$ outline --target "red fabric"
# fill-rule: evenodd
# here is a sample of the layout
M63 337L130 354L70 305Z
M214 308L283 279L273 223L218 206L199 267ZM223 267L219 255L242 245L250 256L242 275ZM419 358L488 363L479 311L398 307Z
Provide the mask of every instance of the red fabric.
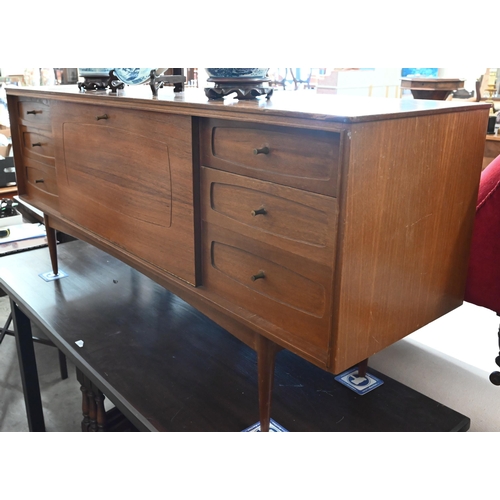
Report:
M500 314L500 155L482 172L480 182L469 264L465 296L465 300L477 305L486 307Z

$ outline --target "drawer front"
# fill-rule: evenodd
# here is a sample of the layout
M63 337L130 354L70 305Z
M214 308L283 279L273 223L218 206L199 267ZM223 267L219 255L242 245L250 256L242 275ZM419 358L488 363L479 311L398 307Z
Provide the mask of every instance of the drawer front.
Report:
M196 284L194 234L191 117L100 106L57 102L53 105L54 138L57 144L63 147L56 149L56 159L62 215L137 257L192 284Z
M50 132L21 126L21 138L23 150L23 155L48 164L53 166L55 165L54 152L54 146L52 136Z
M51 109L50 102L42 99L32 99L20 98L18 101L18 115L22 122L28 125L32 125L36 127L51 128Z
M306 190L331 196L337 196L339 178L341 133L242 123L213 119L206 119L202 121L201 136L201 161L203 165Z
M327 266L333 265L337 232L338 206L337 199L249 178L209 168L201 167L202 219L255 239L272 245Z
M287 342L293 337L295 346L316 356L319 351L325 353L328 348L331 314L331 285L333 272L331 267L322 266L254 240L215 225L202 222L203 286L239 307L251 313L254 322L261 326L265 323L272 325L271 329L275 335Z
M52 208L58 210L58 191L56 175L54 167L49 166L31 159L25 159L24 164L25 188L25 194L29 197L28 201L37 207L37 201L42 202Z

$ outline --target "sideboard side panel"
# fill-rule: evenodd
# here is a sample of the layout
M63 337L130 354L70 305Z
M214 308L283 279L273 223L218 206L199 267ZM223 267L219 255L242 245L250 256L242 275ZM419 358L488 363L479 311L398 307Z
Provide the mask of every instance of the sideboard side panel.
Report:
M339 301L336 333L332 353L331 368L335 373L348 368L459 306L463 300L469 250L481 167L487 112L481 109L470 111L383 121L357 125L352 128L350 162L339 222L343 235L340 248L342 262L337 291Z

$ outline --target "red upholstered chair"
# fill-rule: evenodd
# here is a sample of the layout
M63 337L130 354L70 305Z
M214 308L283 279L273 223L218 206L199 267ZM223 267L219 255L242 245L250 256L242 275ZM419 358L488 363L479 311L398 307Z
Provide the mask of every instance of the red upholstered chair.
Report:
M465 297L465 301L494 310L500 317L500 155L486 167L481 176L472 241ZM500 372L496 371L490 375L490 381L496 385L500 385ZM500 367L500 354L496 359L496 364ZM500 343L500 328L499 330L499 345Z

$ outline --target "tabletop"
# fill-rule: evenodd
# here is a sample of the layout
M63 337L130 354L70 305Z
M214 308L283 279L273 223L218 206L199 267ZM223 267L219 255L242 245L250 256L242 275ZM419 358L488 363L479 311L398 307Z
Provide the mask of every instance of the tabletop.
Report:
M60 268L68 276L54 281L46 281L39 276L51 270L49 252L43 248L0 258L0 285L18 306L107 397L138 429L149 431L242 431L256 423L259 418L256 356L255 352L186 303L134 269L92 246L78 240L58 245ZM370 371L384 380L384 385L361 397L334 380L334 376L284 350L277 354L272 418L288 431L424 431L468 430L469 419L381 374Z

